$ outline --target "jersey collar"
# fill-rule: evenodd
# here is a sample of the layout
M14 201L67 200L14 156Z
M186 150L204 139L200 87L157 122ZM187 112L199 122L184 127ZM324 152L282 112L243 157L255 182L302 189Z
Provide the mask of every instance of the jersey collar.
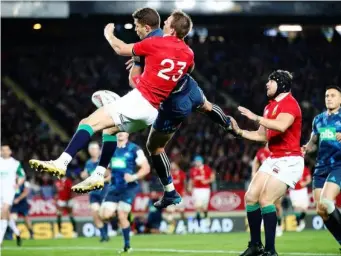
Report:
M147 38L155 36L161 36L159 37L163 36L163 30L161 28L157 28L159 29L156 29L150 32L146 37Z
M288 94L284 96L279 98L278 95L275 99L271 99L270 98L269 103L275 102L279 102L282 101L282 100L292 94L291 93L290 91L289 93L286 93Z

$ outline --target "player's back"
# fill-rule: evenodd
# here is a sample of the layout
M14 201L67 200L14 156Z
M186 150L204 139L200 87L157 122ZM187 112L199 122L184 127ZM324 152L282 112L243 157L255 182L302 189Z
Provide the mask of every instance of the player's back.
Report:
M314 118L313 125L313 133L318 136L319 142L319 149L316 161L316 167L335 166L341 165L341 143L337 141L336 137L336 133L341 131L341 115L340 111L334 114L329 115L326 110Z
M166 36L162 37L154 37L148 38L134 45L134 54L140 56L145 56L145 65L144 70L136 87L142 94L154 107L158 108L160 103L173 91L179 79L185 75L190 67L194 65L194 55L192 50L188 47L184 41L172 36Z

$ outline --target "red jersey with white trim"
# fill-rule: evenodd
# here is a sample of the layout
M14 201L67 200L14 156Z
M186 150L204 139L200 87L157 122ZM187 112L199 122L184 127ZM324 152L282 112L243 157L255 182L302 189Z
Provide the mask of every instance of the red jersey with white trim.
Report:
M143 73L136 81L136 87L141 93L154 107L158 109L161 102L165 100L176 86L179 79L185 75L190 67L194 65L194 53L184 41L174 36L166 36L162 37L151 37L134 44L133 49L134 55L141 56L145 56L145 65Z
M303 173L301 178L297 183L294 189L295 190L299 190L303 188L300 183L301 182L303 181L304 182L306 181L307 177L311 175L310 169L308 167L304 167Z
M290 127L286 131L282 133L281 132L269 129L266 129L266 134L268 141L268 146L271 153L271 157L275 158L289 156L302 156L300 145L301 134L302 120L302 116L300 107L298 103L291 93L288 93L284 98L278 101L276 100L270 100L269 104L265 108L264 113L264 117L270 119L276 119L280 113L288 113L294 117L294 121Z
M209 166L205 165L203 165L203 168L192 167L190 170L190 177L191 179L193 184L193 188L210 188L210 184L204 184L202 181L206 180L205 181L209 180L213 172L211 168Z
M63 201L69 201L72 197L72 189L71 191L72 184L72 180L68 178L63 178L61 179L56 181L55 185L57 190L57 199Z
M180 170L172 172L173 183L176 191L182 195L186 194L185 193L185 184L184 186L186 179L186 173L184 171Z
M261 164L269 157L271 153L268 148L264 147L265 148L261 148L257 151L256 156L256 157L260 164Z

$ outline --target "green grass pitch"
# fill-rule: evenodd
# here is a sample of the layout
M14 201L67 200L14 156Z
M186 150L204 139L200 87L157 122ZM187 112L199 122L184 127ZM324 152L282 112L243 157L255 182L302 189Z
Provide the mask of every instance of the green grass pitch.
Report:
M152 256L172 256L177 255L181 256L210 255L238 255L246 246L249 236L246 232L240 233L214 234L176 235L148 235L132 236L131 243L134 250L131 255ZM99 243L98 238L83 238L69 239L47 240L24 240L21 248L17 247L14 240L4 242L2 250L2 256L101 256L118 255L117 251L122 247L122 236L112 237L108 243ZM332 236L326 231L305 231L301 233L287 232L281 237L276 239L276 247L279 255L315 256L320 255L329 256L340 255L339 246Z

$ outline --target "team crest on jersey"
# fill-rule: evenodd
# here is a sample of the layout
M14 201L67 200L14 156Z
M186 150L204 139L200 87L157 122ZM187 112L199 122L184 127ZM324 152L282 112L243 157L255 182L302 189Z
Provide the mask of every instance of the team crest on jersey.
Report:
M332 140L336 140L336 131L335 127L323 127L318 129L320 137L320 141Z
M278 106L277 104L275 108L274 108L272 112L272 116L274 116L275 115L277 111Z

